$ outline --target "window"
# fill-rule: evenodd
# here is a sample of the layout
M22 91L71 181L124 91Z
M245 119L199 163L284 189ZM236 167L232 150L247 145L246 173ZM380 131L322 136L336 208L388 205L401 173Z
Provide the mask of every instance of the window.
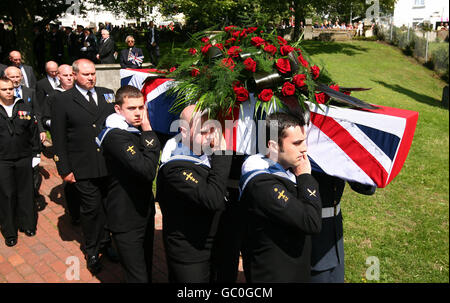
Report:
M424 7L425 5L425 0L414 0L414 7Z

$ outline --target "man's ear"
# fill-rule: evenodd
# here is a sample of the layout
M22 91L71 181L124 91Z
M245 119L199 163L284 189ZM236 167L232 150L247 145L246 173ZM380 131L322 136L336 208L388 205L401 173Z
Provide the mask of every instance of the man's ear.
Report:
M279 152L279 146L278 142L277 142L273 140L269 140L268 143L268 149L274 151Z
M121 105L116 104L115 103L114 108L116 112L116 113L120 114L121 107L119 106Z

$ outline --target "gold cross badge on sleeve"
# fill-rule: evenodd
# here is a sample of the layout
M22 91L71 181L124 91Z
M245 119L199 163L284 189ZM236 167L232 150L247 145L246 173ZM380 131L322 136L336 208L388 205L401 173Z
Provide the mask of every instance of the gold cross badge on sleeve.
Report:
M147 148L149 146L153 146L154 139L153 139L150 141L149 142L146 138L145 140Z
M188 175L188 173L184 171L183 174L183 176L187 177L184 179L187 181L192 181L192 182L197 184L198 183L198 179L197 181L192 175L192 173L191 171Z
M290 199L285 195L285 191L283 190L282 189L280 192L278 188L274 188L274 191L278 193L278 198L277 198L278 200L282 199L286 202Z
M129 152L132 154L130 155L135 155L136 153L136 151L134 149L134 145L130 145L132 146L128 146L127 152Z

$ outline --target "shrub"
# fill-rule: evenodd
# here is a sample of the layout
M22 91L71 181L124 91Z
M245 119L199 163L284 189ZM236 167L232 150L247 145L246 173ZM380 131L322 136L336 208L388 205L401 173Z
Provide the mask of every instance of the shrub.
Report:
M433 63L436 70L440 72L444 72L448 74L449 72L449 47L448 43L441 43L433 52L431 56L431 60Z

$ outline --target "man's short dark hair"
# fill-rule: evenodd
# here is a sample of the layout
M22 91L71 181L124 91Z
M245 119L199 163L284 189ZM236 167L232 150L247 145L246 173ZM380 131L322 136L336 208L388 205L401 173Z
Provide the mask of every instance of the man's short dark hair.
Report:
M0 76L0 81L5 82L9 82L13 83L14 82L5 75L1 75L3 76Z
M142 93L139 89L135 87L130 85L126 85L117 90L115 98L115 103L121 107L123 103L125 98L138 98L143 97Z
M270 125L272 124L277 127L278 141L279 146L282 147L282 139L286 137L286 129L290 127L301 126L299 127L305 126L306 123L304 115L299 114L295 115L284 113L278 112L280 113L273 113L266 117L266 147L270 139Z

